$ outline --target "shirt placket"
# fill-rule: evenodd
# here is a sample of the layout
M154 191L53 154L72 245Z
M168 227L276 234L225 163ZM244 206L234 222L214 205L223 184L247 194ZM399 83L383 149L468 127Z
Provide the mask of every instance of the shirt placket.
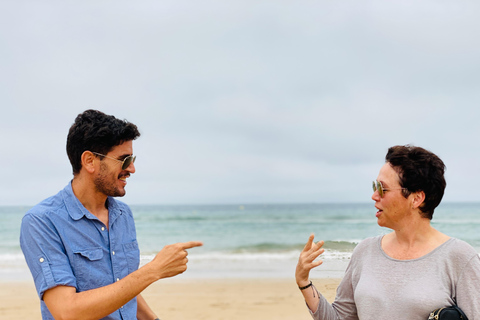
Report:
M110 220L109 224L110 224L108 235L109 235L110 251L110 255L112 266L114 281L117 282L123 278L121 264L117 258L116 249L117 251L117 244L119 240L116 238L115 225L115 220L117 219L118 215L114 213L110 216ZM124 306L122 306L119 310L122 318L125 318L125 315L123 314Z

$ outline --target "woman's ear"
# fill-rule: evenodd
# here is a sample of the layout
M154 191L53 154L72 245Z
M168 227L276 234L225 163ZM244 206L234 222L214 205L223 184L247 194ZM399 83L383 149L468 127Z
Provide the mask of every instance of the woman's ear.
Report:
M412 202L412 209L416 209L420 207L423 203L425 200L425 195L424 191L420 191L418 192L412 193L413 197Z
M95 170L95 164L96 158L94 154L90 151L84 151L81 157L82 167L89 173L93 173Z

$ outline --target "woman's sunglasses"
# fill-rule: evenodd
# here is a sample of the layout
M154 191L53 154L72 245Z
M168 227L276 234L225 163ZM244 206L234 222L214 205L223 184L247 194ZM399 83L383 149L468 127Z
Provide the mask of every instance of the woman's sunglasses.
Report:
M408 188L384 188L381 182L377 181L373 181L373 191L376 192L377 190L381 198L383 198L384 194L386 191L395 190L401 190L405 189L406 190Z
M131 164L135 162L136 158L136 156L132 155L126 157L122 160L119 160L102 154L95 152L91 152L97 155L105 157L122 163L122 170L126 170L130 165Z

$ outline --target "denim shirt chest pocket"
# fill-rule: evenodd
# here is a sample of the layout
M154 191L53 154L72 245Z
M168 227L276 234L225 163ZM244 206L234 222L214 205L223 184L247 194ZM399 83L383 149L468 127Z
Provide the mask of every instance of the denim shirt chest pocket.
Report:
M137 270L139 266L140 258L140 252L137 240L134 240L134 241L122 244L123 248L123 249L127 263L128 269L128 273L131 273Z
M102 247L95 247L91 248L82 248L73 250L73 268L77 282L77 287L78 291L83 291L92 289L104 285L108 284L109 275L111 272L109 264L106 260Z

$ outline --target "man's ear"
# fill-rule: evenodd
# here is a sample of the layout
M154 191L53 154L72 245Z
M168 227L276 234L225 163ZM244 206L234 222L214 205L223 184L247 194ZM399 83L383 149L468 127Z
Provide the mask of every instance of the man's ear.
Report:
M84 151L82 154L81 158L82 166L88 173L92 173L95 172L95 161L97 160L94 154L90 151Z

